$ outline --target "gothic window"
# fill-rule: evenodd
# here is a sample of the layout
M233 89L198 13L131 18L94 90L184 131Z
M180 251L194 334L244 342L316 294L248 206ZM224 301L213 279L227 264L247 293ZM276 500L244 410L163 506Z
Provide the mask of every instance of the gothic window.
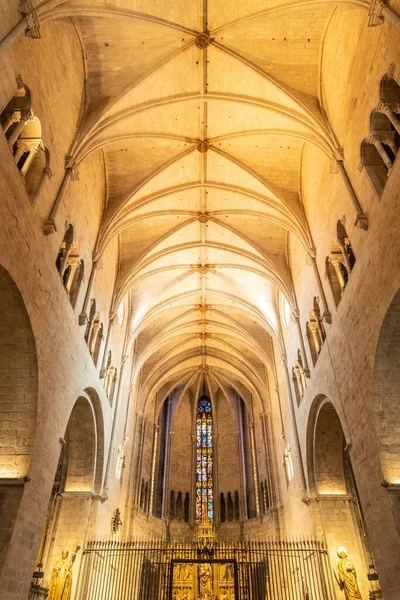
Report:
M184 520L185 522L189 522L189 515L190 499L189 492L186 492L185 496L184 505Z
M182 493L183 492L179 491L177 496L176 505L176 519L178 520L182 520L183 516L183 502Z
M382 78L380 89L380 103L372 112L370 116L370 136L363 140L361 147L361 164L364 168L379 198L382 194L387 180L400 147L400 121L399 117L400 111L400 86L393 77L388 74Z
M224 493L221 492L220 497L220 519L222 523L226 521L226 504L224 496Z
M42 127L39 119L34 115L31 105L31 97L29 89L20 82L20 86L0 116L0 124L14 156L14 161L24 180L30 200L34 201L43 183L46 176L51 177L51 172L49 166L49 152L44 146L42 140Z
M89 350L91 355L94 356L94 354L96 346L96 342L98 338L98 334L101 326L99 313L97 312L94 316L93 320L92 321L90 334L89 338L88 343Z
M233 521L234 515L233 506L233 502L231 492L228 492L227 497L227 520L229 521Z
M97 366L97 364L100 353L101 346L103 338L104 332L103 324L101 324L97 334L93 352L93 359L96 366Z
M323 343L326 337L325 329L323 323L320 312L318 298L315 296L313 304L313 310L310 311L310 319L306 326L306 335L308 340L313 363L315 365Z
M213 519L213 482L212 429L212 409L210 399L204 394L198 400L196 425L197 433L196 479L196 522L201 521L203 514L203 506L207 506L208 519Z
M240 517L239 502L239 495L237 490L235 490L234 495L234 519L238 521Z
M337 226L337 232L336 236L332 241L332 249L330 255L326 260L326 272L332 291L336 305L338 305L347 283L356 260L354 252L348 236L342 221L338 221Z
M84 276L84 261L77 256L78 263L70 286L69 295L70 301L73 308L75 308L77 301L79 293Z
M79 252L80 254L79 243L74 240L74 226L70 224L67 229L62 242L60 248L56 261L56 266L71 303L74 309L76 303L83 277L83 261L80 259Z
M174 519L175 515L175 494L174 490L171 490L170 495L170 500L169 515L171 519Z

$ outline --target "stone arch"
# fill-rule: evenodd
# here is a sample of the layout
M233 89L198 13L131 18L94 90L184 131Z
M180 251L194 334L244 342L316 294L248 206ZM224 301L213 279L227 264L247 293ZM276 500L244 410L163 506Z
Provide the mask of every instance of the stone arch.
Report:
M379 445L379 456L384 480L390 485L400 485L400 442L398 433L400 429L400 382L399 378L400 366L400 289L393 298L384 318L377 345L375 356L373 380L373 398L375 410L377 427L377 434Z
M310 493L318 495L347 494L343 458L343 450L346 444L343 429L338 415L335 408L328 398L320 395L314 402L310 415L307 436L308 477Z
M374 562L370 551L361 507L359 503L357 486L352 467L344 430L339 416L334 405L326 396L320 395L315 398L310 411L307 429L307 453L308 481L311 498L317 500L313 505L317 535L326 538L332 563L337 561L336 551L339 546L345 546L349 556L356 566L362 597L367 596L367 590L371 589L367 578L368 566Z
M21 293L7 270L0 266L0 302L2 313L0 328L0 343L2 354L1 378L3 384L0 389L0 536L2 549L0 563L0 572L3 565L16 520L24 489L24 483L28 476L35 436L38 398L38 370L36 346L30 320Z
M62 443L60 455L48 508L39 552L37 558L36 571L44 571L43 588L48 588L53 566L60 556L63 548L72 551L77 540L82 547L87 533L87 525L93 509L94 496L100 494L103 477L104 453L104 425L99 397L93 389L89 388L80 394L72 408ZM76 562L80 562L79 554Z
M64 449L61 454L64 454L63 461L65 469L65 480L61 490L71 492L77 492L100 493L103 479L104 457L104 423L101 402L96 391L91 388L87 388L78 397L72 409L63 439Z

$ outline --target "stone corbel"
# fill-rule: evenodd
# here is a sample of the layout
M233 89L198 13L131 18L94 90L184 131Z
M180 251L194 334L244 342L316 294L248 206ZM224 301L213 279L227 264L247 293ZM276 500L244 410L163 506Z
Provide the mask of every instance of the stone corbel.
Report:
M79 180L79 172L78 165L74 157L68 154L65 158L65 170L67 174L69 174L71 181L74 181Z
M375 27L383 24L384 20L382 13L382 6L380 0L372 0L369 10L368 27Z
M380 25L387 20L393 25L399 29L400 29L400 16L392 10L388 4L385 0L371 0L369 15L368 26L376 26Z
M95 501L99 501L102 505L104 503L108 500L108 495L105 493L100 494L96 494L92 493L91 495L91 499Z
M40 25L38 17L35 9L33 8L31 0L21 0L18 11L22 15L22 20L26 23L25 35L34 39L41 39L40 30Z

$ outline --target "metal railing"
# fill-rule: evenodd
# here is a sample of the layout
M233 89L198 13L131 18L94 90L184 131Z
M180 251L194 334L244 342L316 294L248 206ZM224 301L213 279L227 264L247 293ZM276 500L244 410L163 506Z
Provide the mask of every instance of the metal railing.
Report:
M213 548L200 550L196 544L134 541L119 542L109 540L90 542L84 550L76 600L195 600L200 596L211 599L218 598L233 600L334 600L335 596L327 550L323 543L318 541L284 541L216 542Z

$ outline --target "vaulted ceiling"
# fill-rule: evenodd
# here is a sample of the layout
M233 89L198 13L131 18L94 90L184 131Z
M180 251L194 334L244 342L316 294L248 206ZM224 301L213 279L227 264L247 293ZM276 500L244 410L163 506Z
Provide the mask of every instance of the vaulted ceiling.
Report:
M263 394L266 384L266 368L271 358L271 339L279 340L278 301L280 290L294 307L295 303L287 258L288 234L296 236L307 250L312 245L299 193L303 148L309 143L331 158L337 145L321 108L320 98L322 45L330 17L341 3L324 1L252 0L169 0L59 1L39 4L40 19L72 18L83 43L86 75L86 113L74 151L79 160L102 148L107 176L108 199L96 251L100 255L114 236L120 237L120 260L116 304L129 295L132 308L132 338L136 346L136 372L140 374L142 396L166 394L177 386L194 385L193 375L210 371L209 386L226 381L243 396ZM345 3L364 7L363 2Z

